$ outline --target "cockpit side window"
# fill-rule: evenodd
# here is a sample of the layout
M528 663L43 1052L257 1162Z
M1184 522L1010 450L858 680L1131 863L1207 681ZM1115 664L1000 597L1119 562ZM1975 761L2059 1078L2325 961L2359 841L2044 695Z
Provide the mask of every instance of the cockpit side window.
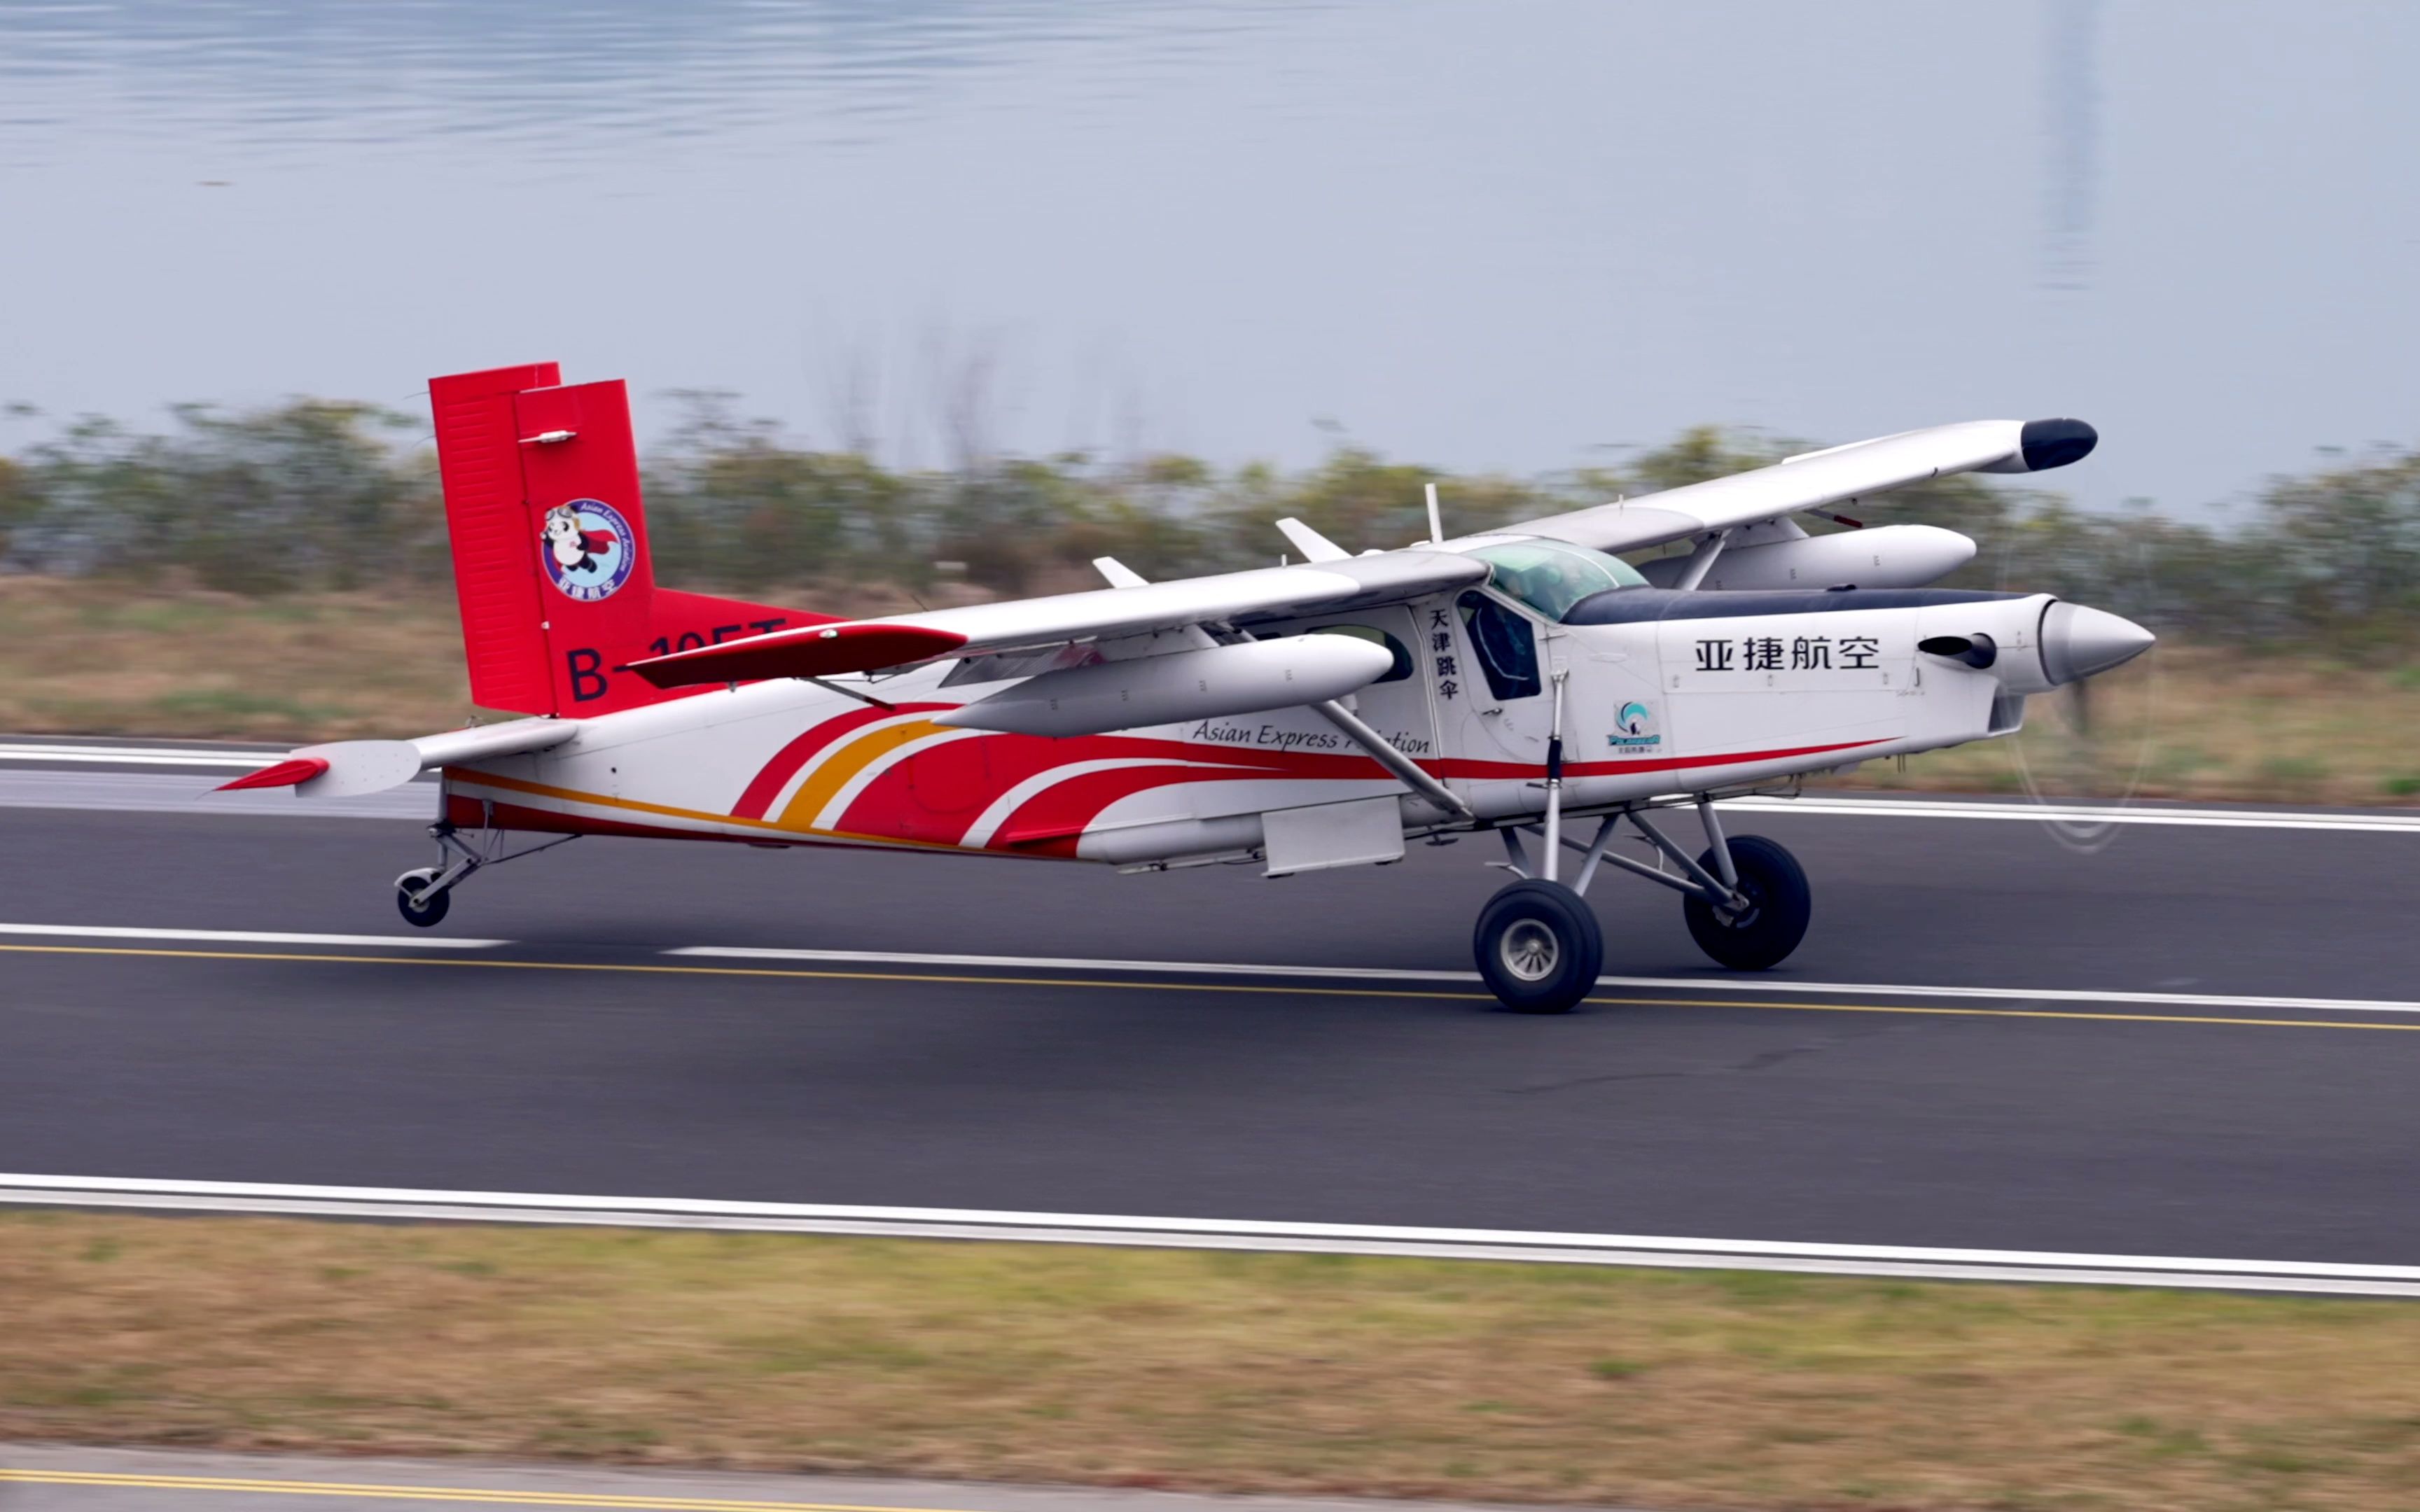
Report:
M1459 595L1457 606L1467 640L1492 693L1499 702L1536 695L1542 690L1533 625L1508 607L1479 592L1469 591Z
M1645 580L1636 568L1607 554L1564 543L1541 540L1526 540L1478 548L1469 554L1490 564L1490 585L1557 624L1579 600L1606 590L1642 585Z

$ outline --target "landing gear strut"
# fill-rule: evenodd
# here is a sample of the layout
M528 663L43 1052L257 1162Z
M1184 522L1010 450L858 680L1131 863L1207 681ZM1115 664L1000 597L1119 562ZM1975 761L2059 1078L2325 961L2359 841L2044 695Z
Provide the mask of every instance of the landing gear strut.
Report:
M428 827L428 836L440 845L440 865L404 872L395 881L398 912L407 923L418 928L431 928L442 921L449 910L451 890L478 870L548 850L580 837L567 835L515 852L504 853L504 832L491 829L482 831L484 842L475 846L463 839L453 823L442 820Z
M1609 864L1683 893L1684 919L1696 943L1717 964L1733 970L1766 970L1788 957L1804 938L1811 916L1811 891L1804 871L1787 849L1763 836L1725 837L1710 794L1695 798L1708 848L1694 857L1648 820L1639 807L1605 814L1592 840L1584 845L1560 834L1559 785L1550 774L1545 822L1500 828L1509 858L1500 864L1519 878L1497 892L1481 912L1473 948L1481 976L1505 1007L1525 1013L1561 1013L1577 1005L1593 987L1602 968L1603 933L1584 894L1601 867ZM1625 822L1660 855L1656 865L1611 853L1609 845ZM1568 847L1585 857L1572 885L1557 880L1559 853ZM1544 866L1533 866L1522 838L1526 832L1544 840Z
M1557 876L1561 848L1562 718L1568 669L1554 657L1552 719L1545 768L1542 875L1531 875L1517 832L1503 830L1510 867L1521 879L1499 890L1481 912L1475 933L1474 951L1481 977L1503 1004L1514 1011L1544 1014L1567 1012L1593 987L1602 972L1603 940L1597 918L1582 898L1612 824L1608 818L1575 887L1565 887Z
M1744 836L1730 840L1723 855L1710 849L1700 859L1701 867L1725 863L1725 872L1742 902L1723 908L1694 895L1683 899L1683 917L1693 938L1711 959L1730 969L1747 971L1768 970L1791 954L1805 936L1811 915L1811 893L1806 874L1794 856L1778 843L1759 836Z
M405 872L396 879L398 910L406 922L419 928L433 927L443 920L450 907L450 887L436 889L432 885L441 874L441 869L432 867Z

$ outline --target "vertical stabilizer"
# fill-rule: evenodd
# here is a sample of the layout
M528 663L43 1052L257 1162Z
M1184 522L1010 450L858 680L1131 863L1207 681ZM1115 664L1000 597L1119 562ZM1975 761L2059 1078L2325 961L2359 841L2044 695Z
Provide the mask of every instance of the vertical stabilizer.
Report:
M440 462L473 701L482 706L531 714L586 717L695 694L696 688L659 689L626 670L634 659L832 618L741 601L656 589L626 385L620 379L564 387L556 364L540 363L441 378L431 381Z

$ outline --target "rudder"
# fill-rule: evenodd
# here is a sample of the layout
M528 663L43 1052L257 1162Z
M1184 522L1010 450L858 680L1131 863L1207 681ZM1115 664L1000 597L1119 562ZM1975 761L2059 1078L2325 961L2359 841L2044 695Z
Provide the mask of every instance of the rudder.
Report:
M526 511L512 397L521 391L560 383L557 364L544 363L433 378L430 386L441 475L473 700L482 707L548 715L555 710L542 615L538 609L534 555L522 524Z

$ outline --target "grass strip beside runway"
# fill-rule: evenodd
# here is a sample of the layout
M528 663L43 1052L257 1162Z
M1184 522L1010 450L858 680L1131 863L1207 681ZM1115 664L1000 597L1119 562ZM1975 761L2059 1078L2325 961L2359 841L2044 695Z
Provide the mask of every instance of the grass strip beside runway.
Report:
M1752 1507L2148 1505L2410 1508L2420 1497L2420 1309L2402 1304L2193 1293L1367 1258L643 1231L442 1227L11 1211L0 1224L0 1438L414 1454L451 1453L1228 1489Z

